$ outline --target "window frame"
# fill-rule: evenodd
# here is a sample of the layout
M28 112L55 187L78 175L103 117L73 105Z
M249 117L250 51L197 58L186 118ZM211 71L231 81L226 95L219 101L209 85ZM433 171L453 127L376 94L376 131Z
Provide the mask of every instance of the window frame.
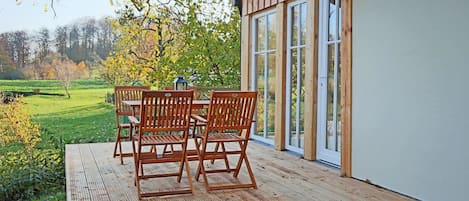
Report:
M306 39L304 44L300 44L302 40L300 39L301 33L301 13L299 16L299 25L297 33L297 45L292 46L292 7L300 5L305 3L306 9L306 17L308 12L307 7L307 0L297 0L292 2L288 3L287 8L287 19L286 50L286 92L285 115L289 118L285 118L285 127L286 141L285 145L287 149L296 152L300 154L304 154L304 148L297 147L290 145L290 135L287 133L291 133L291 122L290 117L293 111L291 111L292 98L291 97L292 89L291 87L292 85L290 77L291 77L291 66L292 62L291 53L293 49L299 50L303 50L301 54L306 54ZM295 113L296 113L295 117L297 122L295 126L297 131L299 130L300 110L300 99L297 98L296 104L297 106ZM300 75L301 71L298 71L297 76L297 81L299 85L305 84L301 82ZM305 95L305 94L298 93L302 91L297 87L297 95ZM297 58L297 66L301 60ZM303 67L306 68L306 61ZM304 36L307 37L307 32ZM301 12L301 7L299 8L300 12ZM300 141L298 137L298 144ZM301 57L298 54L297 57Z
M264 44L267 48L264 50L256 51L257 41L257 34L256 20L260 18L264 17L268 18L268 16L273 14L277 15L275 8L260 12L252 16L251 21L251 32L250 36L251 40L251 46L250 57L251 55L250 63L251 69L250 67L251 81L250 86L251 90L258 91L257 78L257 70L256 55L264 55L265 59L264 68L264 77L268 78L268 58L269 54L277 52L277 47L273 50L268 50L269 44L269 38L267 34L265 38ZM268 121L275 121L275 119L267 119L267 121L264 120L264 131L262 137L255 134L256 133L257 123L255 123L251 130L251 138L268 144L273 145L275 140L267 138L267 134L266 130ZM267 111L268 112L265 108L268 108L268 100L266 99L268 90L264 90L264 112L263 115L265 120L268 115ZM268 79L265 79L264 82L265 89L268 89ZM266 32L269 25L266 19ZM255 119L257 120L257 109L256 107ZM276 36L278 41L278 33Z

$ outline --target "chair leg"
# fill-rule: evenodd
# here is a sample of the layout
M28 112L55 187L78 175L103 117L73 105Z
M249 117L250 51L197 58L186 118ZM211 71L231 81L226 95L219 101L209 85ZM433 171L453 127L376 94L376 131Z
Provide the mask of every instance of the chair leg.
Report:
M113 153L113 157L114 159L117 155L117 152L116 154L118 144L120 141L120 134L121 128L119 127L117 127L116 134L116 140Z
M196 138L194 138L194 140L196 147L196 151L199 158L199 164L196 171L195 176L196 181L200 180L199 179L200 173L200 164L201 162L203 166L203 162L200 149L201 141L202 141L201 138L199 143L199 140Z
M220 142L217 142L214 149L214 152L218 152ZM211 164L214 164L215 160L216 159L212 159L211 162Z
M177 182L180 183L182 177L183 167L184 169L184 164L186 161L187 156L185 155L187 155L186 150L187 146L187 142L186 144L182 144L182 154L181 154L182 156L179 169L179 174L177 178Z
M194 190L192 180L191 171L189 166L189 162L187 157L187 153L186 151L186 156L184 158L186 166L186 172L188 179L189 186L191 190L191 194L195 193L193 192ZM182 173L181 174L182 176Z
M123 165L123 159L122 148L122 144L121 139L119 139L119 145L120 159L121 165ZM130 134L131 134L132 126L130 126L129 130L129 134ZM120 138L120 134L119 134L119 138ZM118 131L120 132L122 130ZM128 135L130 136L132 135L130 135Z
M241 153L236 167L233 176L236 177L238 176L242 163L244 159L246 148L245 150L246 146L246 143L244 143L240 141L239 144L240 145Z
M138 169L139 167L138 162L139 158L138 160L138 155L135 148L135 140L132 139L132 145L133 155L134 161L135 175L134 184L136 187L137 183L138 173L139 169Z
M228 171L229 172L230 172L230 168L228 158L226 152L225 146L223 142L221 142L221 147L224 154L224 156L225 166Z
M253 188L256 189L257 189L257 186L254 175L251 168L249 161L246 154L244 156L244 160L249 174L251 181L252 185L253 183ZM239 174L239 171L238 172Z

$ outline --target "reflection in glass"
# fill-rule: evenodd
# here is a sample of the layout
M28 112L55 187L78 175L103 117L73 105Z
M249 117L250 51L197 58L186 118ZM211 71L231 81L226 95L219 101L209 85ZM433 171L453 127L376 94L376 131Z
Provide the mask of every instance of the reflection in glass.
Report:
M335 136L334 117L334 113L333 109L334 103L334 63L335 49L335 45L331 43L328 47L328 54L327 77L327 109L326 126L327 124L326 131L326 149L335 150L335 139L334 141Z
M291 45L293 46L297 46L298 44L298 38L299 22L298 17L299 19L299 6L297 5L291 8L292 12L291 17L292 18L291 21Z
M267 23L268 37L268 50L275 50L276 48L276 27L275 14L270 14L272 15L268 15L267 17L268 25Z
M300 34L300 45L304 45L306 42L306 9L306 3L303 3L299 6L301 6L300 19L300 29L301 27Z
M296 128L297 122L296 116L297 106L297 97L298 99L297 88L298 84L297 77L298 68L297 61L298 55L297 48L293 48L292 50L291 48L291 67L290 65L291 71L290 79L291 81L291 92L290 97L291 101L290 112L290 142L289 140L291 146L297 146L297 132Z
M337 39L336 34L337 27L336 8L335 0L330 0L329 7L329 22L328 26L329 34L329 41L333 41Z
M299 70L301 71L300 88L300 108L299 113L300 111L299 118L299 136L300 134L299 143L299 147L302 148L304 147L304 122L305 100L305 89L304 85L305 81L305 65L306 67L305 60L306 62L305 57L306 52L305 51L305 47L299 49L300 51L300 63Z
M341 116L341 86L342 88L341 81L341 73L342 63L340 57L341 53L340 52L340 43L337 48L338 48L338 55L339 67L337 70L337 86L338 84L337 91L337 116L336 114L337 123L336 128L337 126L336 132L337 130L336 139L336 151L341 152L341 137L342 133Z
M338 16L339 14L338 19L338 34L337 32L340 41L341 37L342 23L342 10L341 6L342 8L341 2L342 1L338 0L338 7L339 7L338 11L339 9Z
M264 124L264 92L265 88L264 84L265 76L264 70L265 62L265 56L264 54L260 54L255 57L257 69L257 81L258 99L257 108L256 131L255 135L263 136Z
M261 51L266 49L265 45L266 33L266 26L265 21L266 21L265 17L261 17L256 20L256 31L257 29L256 37L257 35L256 44L256 51Z
M267 137L272 139L274 138L275 130L275 85L276 87L275 80L276 82L275 77L276 73L275 68L276 68L275 63L275 52L272 52L268 54L268 89L267 97L268 101L267 124Z

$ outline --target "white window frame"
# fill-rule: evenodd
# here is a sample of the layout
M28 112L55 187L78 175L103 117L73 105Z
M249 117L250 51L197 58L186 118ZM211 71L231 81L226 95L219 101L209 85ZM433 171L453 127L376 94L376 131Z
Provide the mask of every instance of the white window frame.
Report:
M257 76L256 55L261 54L265 54L264 73L264 77L266 78L264 81L265 90L264 91L264 130L263 137L258 137L260 136L255 135L257 126L256 122L251 129L251 138L268 144L273 145L275 140L271 139L268 139L266 130L268 121L271 119L267 119L268 111L266 108L268 108L268 102L267 98L268 88L268 67L267 69L268 61L268 54L277 51L277 46L275 50L268 50L256 51L257 37L256 32L257 34L256 20L262 17L265 17L271 14L276 14L276 9L271 9L273 10L268 10L260 13L253 16L251 20L251 36L252 41L251 50L251 90L257 91ZM268 48L269 42L267 34L265 40L265 44ZM269 26L266 19L266 31ZM255 114L257 120L257 108Z
M292 7L299 5L303 3L307 3L306 0L298 0L288 4L287 9L287 38L286 69L286 80L287 78L286 87L286 95L287 93L286 102L286 116L285 121L286 145L285 145L287 149L300 154L304 154L304 148L295 147L290 145L290 138L291 132L290 128L291 104L291 79L290 81L291 73L291 53L292 49L299 49L303 48L303 54L307 53L306 52L306 44L302 45L298 43L296 46L292 46L291 35L292 37L292 28L291 30L292 22ZM299 131L300 119L300 99L301 98L297 98L297 103L296 114L295 119L296 117L296 130ZM299 97L302 95L300 87L303 83L301 83L301 71L297 69L297 78L299 86L297 89L297 94ZM297 57L297 64L302 61ZM298 133L298 144L300 144L300 139ZM298 37L299 42L301 42L299 35ZM301 22L299 28L301 31ZM301 16L299 16L300 21ZM304 36L307 37L307 35Z

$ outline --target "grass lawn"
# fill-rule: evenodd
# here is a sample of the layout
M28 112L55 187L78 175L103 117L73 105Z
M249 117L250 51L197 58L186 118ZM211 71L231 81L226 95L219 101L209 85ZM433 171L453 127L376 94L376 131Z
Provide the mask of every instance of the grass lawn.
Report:
M104 102L106 92L112 92L114 88L102 82L91 80L81 80L72 83L71 98L69 99L64 96L44 95L34 95L25 97L24 99L31 114L34 122L40 124L41 130L43 135L48 136L63 137L66 143L79 143L102 142L114 140L115 134L115 125L114 106ZM30 92L34 89L40 89L40 93L61 94L65 94L58 81L42 81L20 80L10 81L0 80L0 91L15 91Z
M15 81L0 80L0 91L32 92L34 90L40 89L40 94L29 93L23 98L26 103L26 107L30 112L33 122L40 125L41 135L42 140L37 147L42 150L49 149L58 150L63 149L63 144L56 139L63 139L65 143L81 143L104 142L113 141L115 138L115 119L114 104L105 103L105 96L107 92L113 92L113 87L101 81L91 80L82 80L73 82L71 90L71 99L64 96L65 92L58 81L15 80ZM32 200L65 200L65 188L63 179L55 179L59 187L52 189L41 189ZM0 147L0 157L8 152L22 151L22 147L10 144L5 147ZM18 181L6 181L7 184L13 182L17 183L21 186L22 178L18 177ZM7 176L0 172L0 178ZM6 184L0 181L0 187ZM63 171L65 167L59 167Z

